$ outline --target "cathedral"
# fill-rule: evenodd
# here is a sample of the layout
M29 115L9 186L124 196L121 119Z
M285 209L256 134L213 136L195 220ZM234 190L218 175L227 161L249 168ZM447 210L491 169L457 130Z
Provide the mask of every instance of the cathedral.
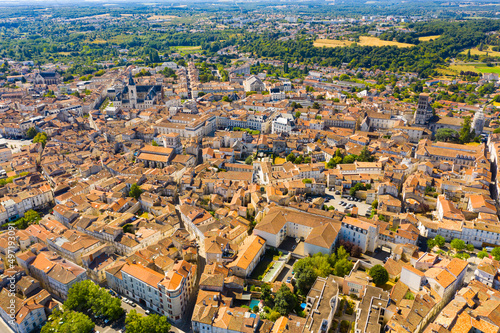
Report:
M112 100L115 107L120 107L124 109L146 109L150 107L154 104L162 99L162 85L136 85L130 71L127 85L125 85L121 91L116 92L116 94Z

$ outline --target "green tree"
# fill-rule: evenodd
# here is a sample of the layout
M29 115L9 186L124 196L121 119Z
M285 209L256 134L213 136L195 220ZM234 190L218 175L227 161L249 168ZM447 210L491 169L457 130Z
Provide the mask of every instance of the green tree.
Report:
M462 123L462 127L460 130L459 135L459 139L461 143L469 143L475 136L475 134L473 130L471 130L471 117L469 116L465 116Z
M489 257L489 255L487 251L483 249L482 251L478 252L477 257L481 259L486 258L484 257Z
M224 96L222 99L222 101L227 102L231 102L231 100L228 96Z
M435 136L437 141L447 142L452 141L456 141L459 136L458 132L452 129L446 128L440 128L442 129L438 129Z
M245 160L245 164L250 165L252 165L253 161L253 156L249 155L251 156L248 156Z
M273 310L267 317L269 320L274 322L281 317L281 313L278 312Z
M343 158L343 164L349 164L354 163L355 159L356 161L356 156L352 154L348 155Z
M467 251L471 252L475 251L473 250L475 249L473 244L467 244L466 249L467 247Z
M30 223L32 223L40 220L41 218L39 213L32 209L30 209L24 213L24 219L28 221Z
M492 257L493 256L495 260L500 260L500 247L498 247L494 248L491 252Z
M296 159L295 155L292 153L291 153L286 157L286 161L289 162L290 162L294 163Z
M331 169L335 168L338 164L342 163L342 157L334 156L329 161L326 166Z
M271 290L271 288L269 284L263 284L261 287L261 298L267 306L274 307L273 300L273 296Z
M374 200L372 203L371 207L373 208L371 209L377 209L378 207L378 200Z
M437 246L441 247L440 248L444 246L446 241L445 241L444 237L440 236L442 235L437 235L434 239L435 242Z
M140 196L143 192L141 188L136 184L138 183L134 183L133 185L132 183L129 193L129 197L130 197L134 198L138 200Z
M379 264L374 266L369 270L369 274L373 281L377 286L381 286L385 284L389 279L389 275L387 271L382 265Z
M450 244L451 248L457 250L455 251L460 251L466 248L466 245L464 241L460 239L453 239Z
M147 316L143 316L134 309L133 308L127 316L125 321L126 325L126 333L167 333L170 331L171 325L165 316L160 316L156 314L151 314Z
M431 239L427 240L427 242L428 250L432 250L436 245L436 242L432 239Z
M153 146L159 146L157 142L153 140L151 144Z
M41 133L36 134L34 138L33 139L33 143L41 143L43 148L45 147L47 142L48 138L47 134L45 132L41 132Z
M300 118L301 114L301 112L297 111L296 111L294 115L296 119L297 118Z
M64 309L83 312L89 309L96 315L100 315L104 316L110 320L116 320L125 312L121 307L121 300L110 295L105 289L100 287L90 280L84 280L73 285L68 292L67 300L64 303Z
M95 325L90 318L86 315L82 313L68 310L63 312L57 309L55 309L41 330L41 333L91 333L94 329Z
M313 109L320 109L320 104L318 102L314 102L312 106Z
M290 290L286 284L282 284L280 288L277 293L274 301L275 305L274 309L282 315L287 315L294 310L297 305L297 296Z
M360 153L359 157L358 155L358 160L362 162L366 162L371 161L371 155L367 147L365 146Z
M34 128L36 127L32 127L27 130L26 135L28 138L29 139L33 139L38 133L36 129Z

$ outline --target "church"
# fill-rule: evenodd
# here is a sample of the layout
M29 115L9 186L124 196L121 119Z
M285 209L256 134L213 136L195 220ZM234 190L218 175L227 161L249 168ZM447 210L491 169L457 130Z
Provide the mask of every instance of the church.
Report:
M152 106L162 99L162 85L136 85L131 73L129 72L128 84L120 91L118 91L112 100L114 106L129 110L130 109L146 109Z

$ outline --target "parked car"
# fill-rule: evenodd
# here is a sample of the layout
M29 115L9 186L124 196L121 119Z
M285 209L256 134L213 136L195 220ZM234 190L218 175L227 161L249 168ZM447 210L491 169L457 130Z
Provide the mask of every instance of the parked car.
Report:
M145 313L147 315L149 315L151 313L150 310L146 310Z
M286 281L287 283L291 283L292 279L292 276L289 276Z
M132 302L131 301L130 305L135 308L136 306L136 304Z

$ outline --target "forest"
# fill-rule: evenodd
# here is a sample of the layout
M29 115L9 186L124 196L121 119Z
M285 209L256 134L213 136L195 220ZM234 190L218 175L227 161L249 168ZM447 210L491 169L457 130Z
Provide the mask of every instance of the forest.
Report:
M445 20L436 20L407 24L408 33L390 30L380 36L381 39L408 42L416 46L405 48L398 48L394 46L362 46L354 43L346 47L314 47L313 42L316 37L304 29L290 39L286 31L271 31L257 32L253 29L236 28L214 29L199 29L199 25L187 23L172 25L161 25L142 19L128 19L119 17L102 23L97 30L96 25L86 21L57 22L44 19L27 21L23 26L9 23L0 24L0 57L21 61L33 60L36 65L59 62L72 65L66 75L85 75L100 69L103 62L124 65L133 63L146 66L170 59L170 55L177 52L176 47L187 46L201 47L199 53L202 58L217 57L219 63L229 64L228 56L218 56L216 52L227 46L238 46L240 51L251 53L257 57L268 59L277 59L289 64L297 63L306 65L339 66L346 63L349 68L359 68L389 70L396 72L416 72L422 79L436 75L436 66L448 64L451 58L464 57L460 53L466 49L488 44L494 47L500 46L500 40L486 33L500 29L500 21L487 19L453 21ZM361 29L353 29L356 37L367 32L368 26ZM433 40L420 41L418 37L433 36L441 36ZM301 76L297 72L294 77Z

